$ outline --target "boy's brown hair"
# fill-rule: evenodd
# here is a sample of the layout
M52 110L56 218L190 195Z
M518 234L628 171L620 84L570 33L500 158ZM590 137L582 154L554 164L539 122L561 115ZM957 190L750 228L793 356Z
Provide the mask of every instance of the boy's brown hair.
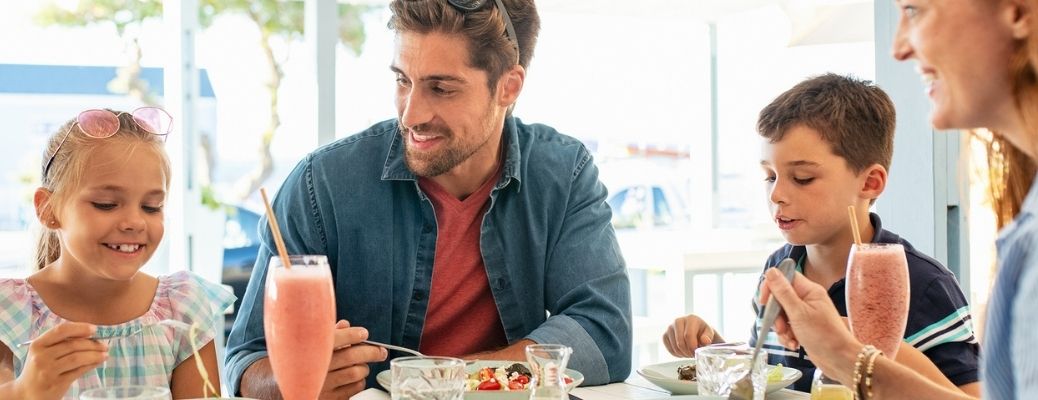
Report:
M895 111L893 103L884 91L870 81L828 73L805 80L783 93L761 110L757 124L758 133L772 143L780 141L789 129L800 124L817 131L823 140L831 145L833 153L847 161L848 165L856 174L874 164L878 164L889 170L893 151L893 139L895 128Z

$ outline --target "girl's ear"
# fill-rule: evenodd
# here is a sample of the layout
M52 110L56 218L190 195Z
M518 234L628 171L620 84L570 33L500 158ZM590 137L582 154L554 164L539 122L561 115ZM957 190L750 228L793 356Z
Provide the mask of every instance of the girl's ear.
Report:
M860 193L861 197L871 200L878 198L882 193L884 191L887 179L887 172L885 168L878 164L874 164L862 172L864 179Z
M50 205L51 192L43 187L36 188L34 195L34 204L37 218L42 225L50 229L56 229L60 227L60 225L55 216Z

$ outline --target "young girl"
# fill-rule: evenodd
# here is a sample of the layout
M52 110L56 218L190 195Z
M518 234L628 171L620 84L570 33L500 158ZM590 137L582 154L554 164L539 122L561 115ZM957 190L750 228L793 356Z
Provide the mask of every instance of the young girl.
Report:
M215 387L219 388L214 342L214 324L235 298L220 287L185 271L155 278L139 271L157 249L164 233L163 207L169 187L171 170L163 145L172 120L162 109L146 107L129 113L106 110L87 110L63 126L48 142L41 186L35 191L34 202L43 230L37 251L36 272L26 279L0 279L0 399L77 399L85 389L108 386L145 385L169 387L174 398L203 397L203 379L193 358L196 349ZM200 326L202 331L192 342L186 329L157 323L169 319Z

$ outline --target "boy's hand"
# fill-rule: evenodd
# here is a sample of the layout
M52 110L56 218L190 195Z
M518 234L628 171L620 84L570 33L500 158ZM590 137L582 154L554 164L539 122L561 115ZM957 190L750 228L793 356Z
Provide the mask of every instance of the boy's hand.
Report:
M31 343L23 372L15 381L15 391L27 399L59 399L67 392L70 385L88 371L101 365L107 357L108 349L106 345L89 338L96 332L96 327L90 324L74 322L63 322L40 336Z
M667 349L672 355L680 357L694 357L694 352L697 348L714 343L723 342L723 339L707 323L697 316L692 314L676 319L673 324L669 326L663 337L664 344Z

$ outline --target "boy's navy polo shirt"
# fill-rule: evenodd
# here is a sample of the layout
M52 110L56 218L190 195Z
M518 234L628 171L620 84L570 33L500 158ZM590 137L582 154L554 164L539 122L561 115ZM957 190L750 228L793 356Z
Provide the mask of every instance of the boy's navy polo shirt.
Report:
M942 372L956 386L978 382L979 346L974 334L969 306L953 274L938 262L917 250L907 241L893 233L882 229L879 216L871 212L870 219L875 232L872 243L901 243L905 249L910 281L910 304L905 336L905 341L924 353ZM779 364L800 370L804 376L792 385L795 390L809 392L815 368L803 349L793 351L783 347L774 332L769 332L762 347L768 352L768 364ZM765 269L775 267L785 258L798 260L797 269L802 271L803 261L806 257L806 247L787 244L769 257ZM845 290L845 280L841 279L828 288L828 294L841 316L847 317ZM760 322L762 310L758 303L759 291L753 300L753 306ZM751 336L751 344L756 344L758 327L755 323Z

